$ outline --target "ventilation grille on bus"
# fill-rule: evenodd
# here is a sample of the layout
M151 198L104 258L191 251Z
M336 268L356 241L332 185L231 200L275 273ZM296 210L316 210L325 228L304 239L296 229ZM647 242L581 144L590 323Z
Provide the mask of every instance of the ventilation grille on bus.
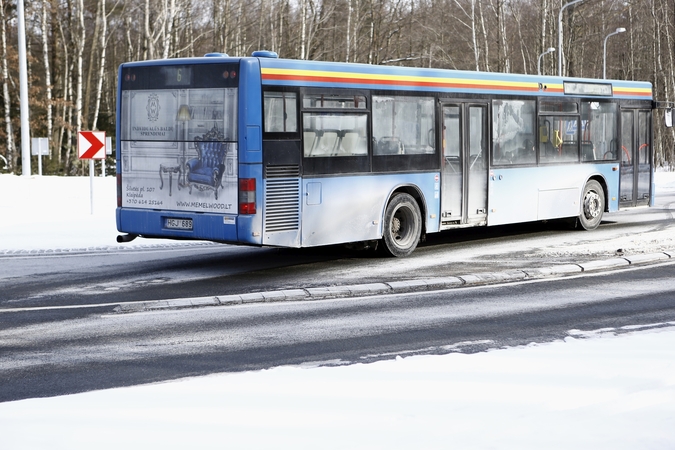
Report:
M273 232L299 230L300 218L300 182L299 178L289 178L299 176L299 168L296 166L280 166L272 167L268 166L265 171L267 175L265 197L265 232Z
M297 165L281 165L277 166L265 166L265 178L292 178L299 177L300 173L300 167Z

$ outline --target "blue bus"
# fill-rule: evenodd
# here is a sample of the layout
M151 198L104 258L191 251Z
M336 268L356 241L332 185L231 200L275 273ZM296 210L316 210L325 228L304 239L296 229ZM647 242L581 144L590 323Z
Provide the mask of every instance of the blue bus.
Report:
M273 52L258 51L245 58L212 53L202 57L124 63L120 66L117 105L117 225L120 243L137 237L204 240L256 246L309 247L345 243L373 243L392 256L409 256L426 234L457 228L572 218L580 228L591 230L599 225L605 212L653 204L652 110L654 106L651 83L368 65L279 59Z

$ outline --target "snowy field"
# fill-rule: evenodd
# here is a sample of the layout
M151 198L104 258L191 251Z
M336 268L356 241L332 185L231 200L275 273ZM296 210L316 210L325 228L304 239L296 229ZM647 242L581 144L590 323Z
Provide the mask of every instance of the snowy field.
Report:
M261 371L218 375L43 399L31 399L0 404L0 449L182 449L186 448L279 449L570 449L675 449L675 322L626 329L583 332L571 330L564 341L503 349L469 355L452 352L443 356L394 357L382 362L335 367L282 367ZM115 247L115 178L96 178L94 215L90 212L89 178L23 177L0 174L0 254L13 252ZM675 175L658 173L657 189L675 190ZM128 245L162 245L162 241L134 242Z

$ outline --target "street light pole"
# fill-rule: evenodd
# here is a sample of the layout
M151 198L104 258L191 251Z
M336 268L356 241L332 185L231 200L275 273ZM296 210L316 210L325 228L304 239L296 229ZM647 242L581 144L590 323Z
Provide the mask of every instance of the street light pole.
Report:
M563 73L562 67L563 61L563 56L562 45L563 39L562 22L563 12L566 8L584 0L574 0L562 6L559 13L558 24L559 27L558 32L558 76L562 77Z
M606 79L606 50L607 42L608 38L614 35L625 32L627 30L626 29L622 27L615 29L615 32L611 33L605 37L603 47L603 79Z
M555 48L551 47L549 47L546 51L540 54L538 58L538 75L541 75L541 63L542 57L546 55L555 51Z
M18 12L19 68L20 78L20 111L21 133L22 175L27 176L31 176L30 134L29 123L29 104L27 74L26 40L25 35L25 25L24 4L24 0L18 0L17 6Z

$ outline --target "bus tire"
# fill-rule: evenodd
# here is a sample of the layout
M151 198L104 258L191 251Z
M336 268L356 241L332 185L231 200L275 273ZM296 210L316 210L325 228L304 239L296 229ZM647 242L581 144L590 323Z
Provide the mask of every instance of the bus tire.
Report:
M590 179L585 185L581 199L581 213L579 217L579 223L584 230L592 230L598 227L601 222L604 210L605 210L605 198L603 189L599 182Z
M419 207L415 200L411 195L404 193L400 193L393 196L386 208L383 227L383 250L389 255L396 257L404 257L410 255L415 249L419 242L422 228L422 219Z

